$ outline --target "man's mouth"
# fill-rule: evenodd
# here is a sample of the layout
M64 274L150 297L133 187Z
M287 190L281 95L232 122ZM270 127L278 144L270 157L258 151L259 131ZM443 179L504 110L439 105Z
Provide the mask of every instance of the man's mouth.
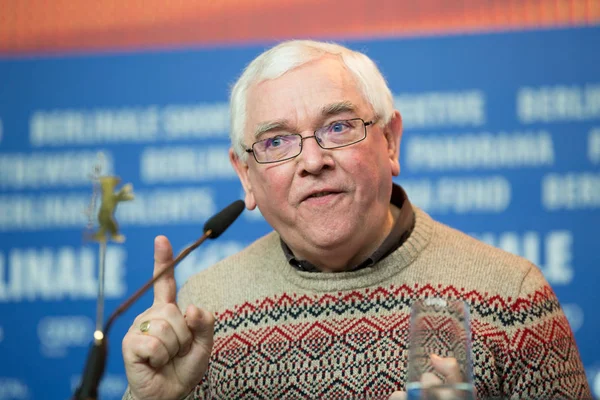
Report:
M331 194L335 194L335 192L321 192L313 194L309 196L307 197L309 198L316 198L326 196Z
M318 204L320 204L325 201L326 201L329 195L332 200L337 194L338 196L341 192L340 191L324 190L325 191L320 191L307 195L303 200L303 201L320 199L319 202L322 202Z

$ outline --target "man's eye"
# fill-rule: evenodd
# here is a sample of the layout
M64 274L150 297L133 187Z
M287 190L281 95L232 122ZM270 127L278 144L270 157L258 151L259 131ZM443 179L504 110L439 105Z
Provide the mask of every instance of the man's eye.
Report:
M281 146L281 142L282 142L280 137L273 137L275 138L267 139L265 142L265 147L276 147Z
M337 122L331 123L329 131L333 133L342 133L349 129L351 127L348 121L339 121Z
M265 148L275 148L280 146L284 144L284 141L282 137L278 136L271 138L265 140L264 145L265 143Z

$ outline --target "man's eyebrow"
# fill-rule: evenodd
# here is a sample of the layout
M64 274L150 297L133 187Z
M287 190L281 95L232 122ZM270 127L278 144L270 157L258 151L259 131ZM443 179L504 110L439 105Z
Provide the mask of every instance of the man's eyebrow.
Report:
M321 112L322 116L325 117L334 116L342 113L349 112L353 112L356 110L356 106L352 102L348 101L338 102L329 104L322 107Z
M268 132L276 130L285 130L289 125L286 120L275 120L273 121L268 121L259 123L256 129L254 135L256 139L261 135Z
M337 115L346 112L353 112L356 110L356 106L350 101L342 101L325 105L321 109L321 114L324 118ZM280 120L266 121L258 124L254 133L254 137L257 138L263 134L272 131L280 130L291 131L289 120L282 119Z

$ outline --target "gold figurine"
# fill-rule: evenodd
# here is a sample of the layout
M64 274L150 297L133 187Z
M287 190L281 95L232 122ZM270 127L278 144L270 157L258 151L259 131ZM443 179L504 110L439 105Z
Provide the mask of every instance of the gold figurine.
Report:
M118 203L124 201L130 201L134 199L133 187L130 183L123 185L119 191L115 190L122 180L118 176L102 175L106 158L103 153L98 153L98 161L94 166L90 178L92 182L93 191L89 205L85 211L88 220L87 227L83 236L85 240L91 240L99 243L98 260L98 289L96 319L96 329L93 334L94 344L88 360L85 374L92 376L95 380L96 388L103 373L106 354L106 343L107 339L103 331L105 290L104 290L106 262L106 256L108 248L107 244L109 240L120 243L125 242L125 236L119 233L118 224L114 216ZM77 399L90 398L85 390L89 389L83 381L76 395ZM98 229L94 231L95 221L96 218L98 223ZM98 198L100 198L100 207L96 207ZM94 217L98 208L97 218ZM91 367L88 374L88 367Z
M133 187L130 183L124 185L118 192L114 192L116 187L122 180L116 176L99 176L98 180L100 184L101 196L101 203L98 215L99 230L92 234L92 240L103 242L107 242L107 235L110 235L109 239L118 243L123 243L125 240L125 236L119 233L117 220L113 217L118 203L124 201L129 201L134 199Z

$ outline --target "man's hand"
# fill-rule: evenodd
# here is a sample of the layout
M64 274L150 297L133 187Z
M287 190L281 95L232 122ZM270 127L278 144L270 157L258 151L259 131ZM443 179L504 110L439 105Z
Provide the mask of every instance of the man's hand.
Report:
M214 318L212 314L189 304L183 316L176 303L176 284L172 269L154 283L154 301L152 306L137 317L122 342L122 348L127 378L131 393L136 400L177 400L188 394L200 381L206 372L213 344ZM159 236L155 239L154 250L154 276L160 273L172 259L172 249L167 237Z
M455 358L450 357L444 358L432 353L430 356L431 363L435 371L444 377L444 381L434 374L430 372L424 373L421 379L422 386L435 386L443 383L450 384L459 383L463 381L462 375L458 364ZM456 393L456 391L450 388L445 388L441 389L434 389L435 393L428 393L422 398L445 400L453 400L463 398L462 393ZM403 391L396 391L390 396L389 400L407 400L407 393Z

